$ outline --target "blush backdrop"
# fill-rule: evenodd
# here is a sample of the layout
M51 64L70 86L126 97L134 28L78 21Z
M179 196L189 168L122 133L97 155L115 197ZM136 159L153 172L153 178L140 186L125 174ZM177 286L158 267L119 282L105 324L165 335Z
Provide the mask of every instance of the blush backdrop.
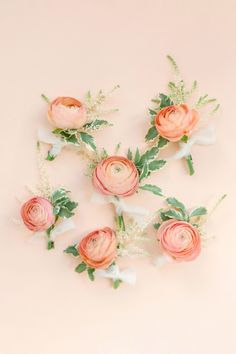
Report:
M0 353L5 354L56 354L73 353L96 354L231 354L236 353L235 336L236 245L235 224L235 182L236 178L235 157L235 130L236 29L235 20L236 4L234 0L178 0L173 1L151 0L87 0L40 0L0 0L0 26L1 52L0 62L1 118L1 169L0 324ZM207 228L209 235L215 237L195 262L176 265L170 264L158 269L153 266L150 260L122 260L123 265L133 264L137 270L138 280L136 286L123 285L115 292L105 280L89 282L85 276L73 272L76 262L62 253L63 249L80 235L94 228L113 225L113 214L110 206L99 207L89 202L92 191L89 179L84 176L85 163L73 152L65 151L54 162L47 164L51 182L54 186L64 185L73 192L73 198L79 201L79 210L76 216L77 229L58 238L56 251L47 252L42 242L29 243L29 234L13 223L18 207L16 199L23 197L25 185L34 186L39 182L36 160L36 131L39 126L47 126L46 107L40 96L42 92L53 98L60 94L81 98L87 89L95 91L101 88L108 90L118 83L121 88L111 97L110 104L121 110L109 117L115 126L97 133L97 143L112 152L115 144L122 141L121 151L143 144L144 136L148 126L147 108L152 97L165 88L172 75L165 56L169 53L175 57L187 82L197 78L202 95L206 92L218 98L222 106L215 120L218 138L217 143L209 148L196 146L192 149L197 173L192 177L188 176L182 162L172 162L149 180L165 189L166 194L175 196L190 206L207 204L226 192L229 196L210 218ZM161 199L143 191L139 196L131 197L128 203L136 203L154 210L161 206ZM150 237L154 238L154 231L150 230Z

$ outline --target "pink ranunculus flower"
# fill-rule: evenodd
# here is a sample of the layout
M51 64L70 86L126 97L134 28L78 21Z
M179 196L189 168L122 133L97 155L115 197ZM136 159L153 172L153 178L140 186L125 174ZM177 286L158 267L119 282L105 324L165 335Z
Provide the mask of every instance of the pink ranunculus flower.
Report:
M184 135L189 136L196 126L199 121L199 115L196 109L191 109L185 104L181 104L179 105L174 105L168 106L160 110L157 114L155 118L155 126L160 135L170 141L175 142L180 140Z
M124 197L129 196L133 194L137 191L139 183L139 174L137 169L134 163L128 159L124 157L118 156L111 156L101 161L97 166L94 171L93 176L93 184L96 189L103 194L108 195L119 196Z
M34 232L47 230L49 227L53 225L55 221L55 217L53 213L53 207L51 203L48 199L42 197L36 196L38 197L34 197L23 204L21 208L21 216L23 221L27 228Z
M82 127L87 121L87 116L86 109L85 105L78 100L74 98L70 97L58 97L50 103L48 110L48 119L52 126L62 129L78 129Z
M188 222L172 219L166 221L162 223L157 233L157 237L160 242L161 249L165 254L169 256L177 262L194 260L200 253L201 249L201 238L199 230Z
M96 269L101 268L103 269L108 268L115 259L117 254L117 243L115 234L113 230L109 227L105 227L105 228L94 231L90 233L81 240L78 247L78 251L82 259L88 266Z

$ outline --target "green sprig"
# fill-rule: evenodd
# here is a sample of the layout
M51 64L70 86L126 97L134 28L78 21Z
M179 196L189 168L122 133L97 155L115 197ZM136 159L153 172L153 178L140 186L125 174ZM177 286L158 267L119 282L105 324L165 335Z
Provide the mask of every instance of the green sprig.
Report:
M53 193L51 197L51 201L53 206L53 211L54 215L59 216L63 218L69 218L74 215L73 209L74 210L78 205L78 203L71 200L68 195L69 192L64 189L65 188L60 188Z
M71 254L75 257L79 256L79 253L77 249L77 244L74 245L70 246L68 246L64 251L65 253L70 254Z

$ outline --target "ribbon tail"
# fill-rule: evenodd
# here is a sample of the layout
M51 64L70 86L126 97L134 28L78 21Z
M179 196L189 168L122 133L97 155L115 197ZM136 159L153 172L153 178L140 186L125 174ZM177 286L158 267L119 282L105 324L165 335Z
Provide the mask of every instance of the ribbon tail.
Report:
M178 151L172 155L171 155L165 159L167 160L178 160L188 156L189 154L190 156L190 152L192 144L193 143L189 142L187 143L180 143L179 146L180 146Z
M45 236L45 232L36 232L34 233L29 237L28 242L31 244L35 244L33 243L40 242Z
M114 279L119 279L119 269L117 265L113 265L106 269L96 269L95 272L95 276L111 279L116 280Z
M199 145L211 145L215 143L216 141L216 134L215 129L213 125L211 125L206 128L200 130L192 135L190 139L189 139L187 143L180 142L179 145L179 150L174 154L166 158L166 160L176 160L189 156L191 153L191 147L196 144Z
M107 196L105 196L99 193L93 192L92 196L91 197L91 202L102 205L107 204L111 203L110 202L110 201Z
M193 143L200 145L211 145L215 143L216 141L216 134L215 127L212 125L211 125L206 128L201 130L195 134L195 142Z
M149 216L150 214L149 210L145 209L145 208L133 205L129 205L124 202L123 200L112 197L110 201L115 207L116 209L117 214L120 215L123 213L125 213L131 216L133 220L134 220L138 223L136 224L141 224L143 221L143 217Z
M62 149L66 144L66 143L61 140L61 139L57 137L49 131L43 129L39 129L37 133L37 137L39 141L44 143L52 145L51 149L49 151L49 155L54 158L57 156L58 156Z
M106 269L96 269L95 274L95 276L111 279L114 281L116 280L120 280L125 283L130 284L132 285L136 283L136 272L132 269L128 268L122 271L121 272L119 268L117 265L113 265Z
M70 219L64 219L60 224L56 225L54 229L51 231L50 235L50 239L51 241L55 241L56 237L59 235L71 230L75 229L75 225L73 221Z
M158 256L154 259L153 264L158 267L160 267L168 263L171 263L172 261L169 257L164 254L163 254L159 256Z
M134 269L128 268L126 269L121 272L120 271L120 276L119 278L121 281L131 285L135 285L136 284L137 276L136 271Z

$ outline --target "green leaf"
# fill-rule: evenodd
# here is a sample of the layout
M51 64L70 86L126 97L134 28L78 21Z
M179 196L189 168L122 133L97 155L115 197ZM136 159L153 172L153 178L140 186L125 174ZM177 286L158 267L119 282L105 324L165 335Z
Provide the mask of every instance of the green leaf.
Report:
M190 217L193 217L205 215L207 214L207 209L204 207L200 207L198 208L197 208L191 212Z
M166 163L166 161L164 160L153 160L155 161L151 161L148 166L149 170L151 171L155 171L163 167Z
M87 272L90 280L93 281L95 280L94 274L95 270L94 268L87 268Z
M60 134L61 135L67 138L68 137L73 136L71 135L75 135L79 132L78 131L77 129L64 129L66 130L61 129Z
M87 129L96 130L103 126L107 126L112 124L109 124L109 122L105 120L96 119L91 122L87 123L82 127L85 129Z
M150 160L154 159L158 153L159 152L159 148L157 147L152 147L151 149L146 151L141 157L138 163L139 166L141 167Z
M140 189L152 192L154 194L159 196L163 196L161 188L155 185L147 184L144 185L139 187Z
M151 109L149 109L149 113L151 116L155 116L157 113L155 110Z
M76 247L77 246L75 243L75 245L67 247L64 251L65 253L70 254L71 254L76 257L79 256L79 253Z
M187 135L183 135L181 139L182 142L187 143L189 138Z
M146 163L145 163L141 171L141 173L139 179L141 181L149 176L150 173L148 168L148 164Z
M78 130L76 129L67 129L65 130L57 128L52 131L53 134L60 135L60 136L63 140L64 141L75 144L79 144L78 137L77 138Z
M140 159L140 153L138 148L137 147L135 155L134 160L135 165L137 165Z
M168 216L164 213L166 212L161 211L160 213L160 217L162 221L166 221L172 218Z
M52 195L51 197L51 201L53 206L53 212L54 214L63 218L69 218L75 214L71 211L74 210L78 205L78 203L71 201L68 195L69 192L62 188L59 188L61 189L55 191Z
M158 230L161 225L160 223L156 223L152 225L154 226L153 227L157 230Z
M74 213L70 211L70 210L63 206L60 208L60 211L58 213L59 216L63 218L69 218L74 215Z
M48 161L53 161L56 157L57 156L51 155L51 153L49 149L46 159Z
M127 154L127 158L132 161L132 152L129 147Z
M78 205L78 203L73 201L71 201L69 200L65 205L66 208L70 211L74 210Z
M75 269L76 272L80 273L84 272L87 268L87 265L83 262L79 264Z
M113 281L113 288L116 289L119 287L122 281L119 279L117 279Z
M72 135L68 137L67 136L66 141L74 144L78 144L79 143L78 139L76 135Z
M63 132L63 129L57 128L53 130L52 133L57 135L62 133L60 132Z
M170 198L172 197L166 199L166 201L167 203L175 208L180 210L185 213L186 212L186 208L183 203L182 203L175 198Z
M164 108L165 107L173 105L173 103L170 98L166 95L161 93L159 96L161 101L160 104L160 109Z
M60 211L60 207L61 206L57 205L53 208L53 213L54 215L58 215L58 214Z
M159 105L160 103L160 99L155 99L157 98L151 100L151 101L156 104Z
M152 126L148 131L145 137L145 140L148 141L155 139L158 135L158 132L155 126Z
M159 149L160 149L167 145L169 141L161 136L159 136L158 145L157 145Z
M61 199L67 197L67 191L65 189L61 188L52 193L51 200L52 203L54 204L60 200Z
M174 210L171 209L163 213L165 216L165 217L172 219L183 220L185 220L185 219L184 215L181 212Z
M79 135L80 133L80 137L83 142L91 147L94 151L96 150L96 146L94 140L92 136L85 132L80 132Z

